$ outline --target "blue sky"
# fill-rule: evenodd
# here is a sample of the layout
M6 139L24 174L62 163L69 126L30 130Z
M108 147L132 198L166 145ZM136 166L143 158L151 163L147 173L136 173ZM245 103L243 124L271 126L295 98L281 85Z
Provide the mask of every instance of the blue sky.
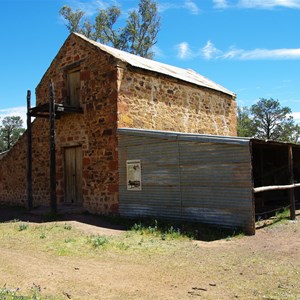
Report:
M271 98L278 99L282 105L291 107L296 121L300 122L300 40L299 36L300 20L300 0L157 0L161 19L161 28L155 48L155 60L183 68L190 68L218 83L237 94L237 105L250 107L261 98ZM69 34L62 19L59 15L59 9L64 5L85 10L87 18L93 19L98 10L117 3L123 11L121 22L126 19L126 14L138 5L138 0L88 0L0 0L1 16L0 20L1 36L0 58L1 62L0 79L0 116L24 114L26 110L26 93L28 89L33 93L33 106L35 102L34 90L53 59Z

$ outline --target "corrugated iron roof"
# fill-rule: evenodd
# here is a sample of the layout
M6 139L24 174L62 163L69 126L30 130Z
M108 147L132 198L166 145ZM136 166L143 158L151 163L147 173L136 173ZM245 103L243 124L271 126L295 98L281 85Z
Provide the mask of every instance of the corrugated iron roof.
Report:
M155 130L142 129L126 128L118 128L118 134L124 134L138 136L145 136L158 138L175 140L188 141L202 142L217 143L231 144L242 145L247 146L253 138L247 137L221 136L219 135L201 134L187 133L167 131Z
M193 70L180 68L148 59L120 50L111 47L94 41L87 38L83 35L76 33L72 33L85 40L101 49L101 50L130 65L134 67L158 73L162 74L194 84L204 87L219 91L232 96L235 97L235 93L232 92L220 85L210 80Z
M157 130L134 128L127 128L118 128L117 130L119 134L131 135L136 136L143 136L174 140L202 142L217 143L232 144L248 146L250 142L257 144L273 145L282 146L290 145L296 148L300 148L300 144L293 143L280 141L268 140L260 139L253 137L226 136L219 135L203 134L191 133L187 133L172 131Z

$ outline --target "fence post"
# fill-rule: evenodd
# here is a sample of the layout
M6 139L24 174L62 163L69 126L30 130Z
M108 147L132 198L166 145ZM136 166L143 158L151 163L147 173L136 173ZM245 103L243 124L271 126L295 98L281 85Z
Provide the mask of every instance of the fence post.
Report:
M56 187L56 157L55 150L56 152L55 145L55 104L54 93L54 89L52 81L50 83L50 89L49 108L50 130L50 194L51 212L56 214L57 210Z
M30 111L31 105L31 92L29 89L27 92L27 210L31 210L33 205L32 194L32 140L31 121L31 115Z
M289 145L288 148L288 158L289 174L290 178L289 180L290 184L294 184L294 173L293 166L294 168L293 157L293 150L292 145ZM289 191L290 212L290 218L291 220L295 220L296 216L295 209L295 199L294 188L291 188Z

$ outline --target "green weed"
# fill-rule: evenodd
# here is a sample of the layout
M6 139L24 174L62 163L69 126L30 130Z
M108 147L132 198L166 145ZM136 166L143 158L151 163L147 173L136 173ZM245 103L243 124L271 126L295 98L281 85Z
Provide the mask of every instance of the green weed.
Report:
M40 235L40 239L45 239L46 238L46 234L45 233L41 233Z
M28 224L22 223L20 224L19 225L18 230L21 231L28 229Z
M284 209L277 211L276 210L275 217L274 217L277 221L286 220L290 218L290 210L288 208L284 208Z
M96 248L101 247L108 243L108 241L107 237L98 235L96 236L90 236L88 239L88 241L91 245L92 243L92 246Z
M0 288L0 299L3 300L40 300L42 299L40 295L40 293L41 289L39 285L33 284L33 285L30 290L29 295L22 295L21 291L19 288L15 289L10 289L5 287L5 284L3 288Z
M158 220L154 219L156 220L144 220L144 223L140 222L136 223L132 226L131 230L142 235L144 234L159 237L163 240L172 239L185 238L189 237L187 232L182 232L180 228L173 225L165 224L165 223L161 221L159 225Z
M71 238L65 238L64 242L67 243L72 243L76 242L76 240Z
M67 230L71 230L72 228L73 227L69 224L64 223L66 224L64 224L64 229Z

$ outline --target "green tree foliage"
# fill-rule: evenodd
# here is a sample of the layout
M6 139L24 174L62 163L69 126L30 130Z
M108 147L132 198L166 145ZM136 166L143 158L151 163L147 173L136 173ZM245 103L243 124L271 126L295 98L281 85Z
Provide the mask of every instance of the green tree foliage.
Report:
M296 124L291 114L292 112L290 108L281 106L278 100L261 98L256 104L252 105L249 110L248 107L238 108L238 136L253 136L258 138L279 141L293 142L295 143L299 142L300 134L300 126Z
M82 34L89 38L104 44L110 45L114 47L131 53L137 55L148 58L153 58L154 54L151 49L156 43L157 35L160 29L160 18L158 15L158 11L156 2L151 0L140 0L138 7L138 9L131 11L126 21L126 26L116 29L116 24L121 14L121 9L115 5L99 11L94 23L83 18L86 13L81 10L74 11L69 6L64 6L59 10L60 15L67 21L66 26L70 32L77 32Z
M246 137L250 137L255 135L255 130L252 124L252 120L250 115L250 111L249 108L245 107L237 107L237 115L238 119L237 126L237 132L238 136Z
M59 12L61 16L63 16L68 22L66 25L66 26L70 32L81 32L80 24L81 20L84 15L84 12L80 10L79 9L74 12L71 8L67 6L63 6L60 10Z
M22 127L23 123L21 117L17 116L9 116L3 118L2 123L0 127L0 152L2 152L8 150L16 143L20 136L24 133L25 129Z

